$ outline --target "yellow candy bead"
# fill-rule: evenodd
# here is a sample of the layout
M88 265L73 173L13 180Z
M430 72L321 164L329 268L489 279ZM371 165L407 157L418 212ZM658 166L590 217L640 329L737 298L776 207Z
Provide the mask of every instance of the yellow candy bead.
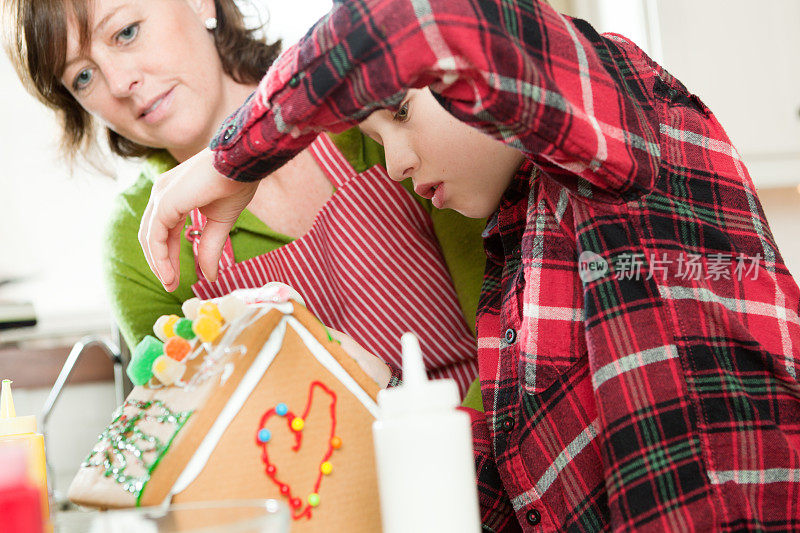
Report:
M301 431L304 427L304 420L301 418L297 417L292 420L291 424L291 428L295 431Z
M174 329L175 324L176 324L180 317L176 315L169 315L167 320L165 322L163 328L167 339L176 336Z
M193 322L192 329L200 340L205 343L213 342L219 335L222 327L221 321L211 316L205 315L201 315Z
M200 305L198 312L198 318L205 316L209 316L221 322L223 321L223 317L219 310L217 304L213 302L207 301Z
M332 471L332 467L331 463L326 461L322 463L320 467L320 471L325 475L330 475Z

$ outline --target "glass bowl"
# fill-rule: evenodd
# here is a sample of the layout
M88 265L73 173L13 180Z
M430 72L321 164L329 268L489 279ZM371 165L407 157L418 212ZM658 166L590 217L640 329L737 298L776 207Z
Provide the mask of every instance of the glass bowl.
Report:
M290 513L285 504L276 500L231 500L172 504L167 506L151 507L106 511L72 511L55 514L53 521L54 533L288 533L290 526Z

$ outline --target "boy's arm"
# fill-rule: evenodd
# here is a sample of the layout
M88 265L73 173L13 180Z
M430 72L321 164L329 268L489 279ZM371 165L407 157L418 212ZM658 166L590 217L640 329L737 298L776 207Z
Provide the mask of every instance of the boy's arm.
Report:
M588 24L562 16L545 3L501 0L369 0L339 3L299 43L282 54L259 85L256 96L225 122L212 146L218 171L241 182L259 179L292 158L323 129L339 131L366 118L375 109L396 106L408 88L430 86L436 97L454 116L518 148L545 167L564 170L564 176L575 175L607 191L620 194L648 188L656 175L660 154L657 142L658 122L650 106L641 104L651 90L652 81L635 78L615 67L609 57L626 53L612 42L599 36ZM639 55L628 61L643 61Z

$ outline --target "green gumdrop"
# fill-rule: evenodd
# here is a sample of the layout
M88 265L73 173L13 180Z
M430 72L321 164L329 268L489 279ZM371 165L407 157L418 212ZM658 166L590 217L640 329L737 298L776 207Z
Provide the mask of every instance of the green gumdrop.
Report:
M127 368L127 374L133 383L138 386L146 384L152 376L152 366L155 359L164 353L164 345L160 340L148 334L135 348L130 362Z
M180 318L176 323L173 329L176 334L181 337L187 340L195 339L196 335L192 327L192 320L185 318Z

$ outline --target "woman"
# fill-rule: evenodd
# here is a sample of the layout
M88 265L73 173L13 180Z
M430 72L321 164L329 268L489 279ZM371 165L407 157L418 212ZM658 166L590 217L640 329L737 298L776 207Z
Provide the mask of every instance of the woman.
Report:
M180 248L181 277L163 287L148 267L135 238L155 176L207 147L219 124L248 98L277 54L277 44L268 45L253 38L233 0L103 0L41 3L35 0L13 0L9 6L12 19L12 60L28 89L57 113L63 124L64 146L67 153L86 152L93 146L95 120L105 126L111 151L124 157L145 157L145 168L137 181L120 196L111 221L106 252L107 281L117 321L130 346L143 337L160 314L180 314L181 303L195 295L206 298L222 295L235 288L277 280L289 283L303 293L310 308L328 325L344 331L395 365L399 363L399 333L415 329L426 343L446 347L447 355L427 361L431 375L455 377L463 393L477 374L472 328L484 258L479 244L481 225L449 213L430 214L430 203L393 184L375 164L382 162L382 150L355 130L330 138L323 134L281 170L259 184L241 217L220 236L226 251L219 263L220 278L210 283L200 272L198 236L216 231L216 220L194 211L171 242ZM404 218L364 223L358 214L379 211L381 201L404 205ZM414 231L397 231L411 224ZM423 253L404 253L422 247Z

